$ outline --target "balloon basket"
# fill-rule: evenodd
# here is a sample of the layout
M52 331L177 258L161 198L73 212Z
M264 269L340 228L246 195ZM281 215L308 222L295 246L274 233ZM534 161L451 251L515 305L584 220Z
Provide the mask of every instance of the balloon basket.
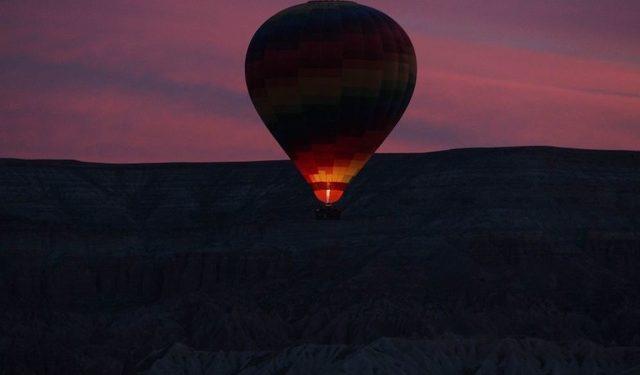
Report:
M339 220L341 217L341 210L335 207L331 206L325 206L315 210L315 215L317 220Z

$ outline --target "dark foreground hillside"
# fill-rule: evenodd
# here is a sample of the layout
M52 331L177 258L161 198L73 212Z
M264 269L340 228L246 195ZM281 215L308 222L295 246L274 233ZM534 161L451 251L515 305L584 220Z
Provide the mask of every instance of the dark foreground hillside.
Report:
M0 374L375 374L633 374L640 372L640 153L538 148L456 150L428 154L376 155L343 198L344 215L340 222L318 222L313 219L314 197L289 162L137 165L109 165L59 161L0 160Z

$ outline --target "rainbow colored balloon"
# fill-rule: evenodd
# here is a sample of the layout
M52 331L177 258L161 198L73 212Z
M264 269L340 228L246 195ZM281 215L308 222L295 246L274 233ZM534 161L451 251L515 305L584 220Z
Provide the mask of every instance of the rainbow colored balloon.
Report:
M310 185L318 199L326 205L331 205L340 199L350 181L358 173L399 121L411 98L416 82L416 56L410 39L401 27L391 18L378 10L349 1L313 1L283 10L266 21L258 30L251 41L246 58L246 81L252 101L264 123Z

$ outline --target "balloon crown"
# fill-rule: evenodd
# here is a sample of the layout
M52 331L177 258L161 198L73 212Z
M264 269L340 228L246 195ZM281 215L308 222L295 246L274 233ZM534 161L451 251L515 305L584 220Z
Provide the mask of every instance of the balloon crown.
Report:
M355 3L355 1L347 0L311 0L306 3L316 3L331 2L348 3Z

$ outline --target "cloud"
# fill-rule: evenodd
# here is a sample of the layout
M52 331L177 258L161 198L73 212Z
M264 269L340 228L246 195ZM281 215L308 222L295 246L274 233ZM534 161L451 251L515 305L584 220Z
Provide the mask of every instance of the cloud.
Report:
M255 137L262 132L267 133L254 118L247 119L239 116L223 117L209 111L199 110L187 101L187 105L164 95L154 96L117 87L96 89L91 87L65 87L60 89L35 92L29 90L13 91L10 98L0 96L8 108L3 108L3 121L11 122L13 126L0 128L0 149L7 150L15 157L40 158L43 148L53 158L67 158L82 155L79 159L93 161L135 162L238 160L249 160L253 154L277 151L277 145L267 134Z
M637 149L640 144L640 96L636 95L640 83L640 72L620 63L595 61L566 56L436 38L419 37L415 39L417 51L441 51L425 61L420 70L418 84L412 104L394 133L381 150L386 152L421 151L426 144L436 149L462 147L542 144L547 145L593 148Z
M108 2L46 1L0 2L0 157L65 158L112 162L245 160L282 158L286 157L261 123L248 98L244 82L244 56L248 42L259 25L271 15L296 1L201 1ZM640 23L640 5L632 1L533 2L518 0L461 1L373 0L369 4L389 13L407 29L416 47L419 61L419 81L410 109L380 151L427 151L458 147L546 144L576 147L638 149L640 142Z

